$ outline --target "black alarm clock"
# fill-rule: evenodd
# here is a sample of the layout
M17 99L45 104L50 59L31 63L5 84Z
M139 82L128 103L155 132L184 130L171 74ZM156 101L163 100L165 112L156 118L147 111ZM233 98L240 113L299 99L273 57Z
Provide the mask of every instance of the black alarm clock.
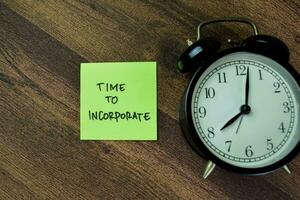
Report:
M209 161L204 173L204 179L210 174L216 165L232 171L244 174L264 174L283 167L286 171L291 173L286 164L299 153L300 141L300 125L299 121L300 111L300 90L299 83L300 77L296 70L289 64L289 51L286 45L279 39L272 36L258 34L256 25L250 20L242 18L227 18L203 22L198 27L198 37L196 43L189 42L189 47L180 57L177 63L178 71L182 73L193 70L194 74L183 96L180 112L180 123L184 134L188 142L197 153ZM239 22L251 25L254 31L253 35L230 48L220 51L221 43L218 39L210 37L204 38L200 37L201 28L209 24L218 22Z

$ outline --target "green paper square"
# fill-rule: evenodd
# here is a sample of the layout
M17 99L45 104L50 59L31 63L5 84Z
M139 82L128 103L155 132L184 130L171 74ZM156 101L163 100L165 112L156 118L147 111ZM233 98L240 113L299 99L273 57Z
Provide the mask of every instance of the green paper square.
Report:
M156 62L118 62L116 63L82 63L80 69L80 140L157 140L157 104L156 71Z

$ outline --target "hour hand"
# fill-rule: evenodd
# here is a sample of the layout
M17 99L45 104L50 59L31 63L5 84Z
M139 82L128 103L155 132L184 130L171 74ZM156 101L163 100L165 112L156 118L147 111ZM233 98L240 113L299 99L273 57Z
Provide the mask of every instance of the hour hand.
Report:
M240 112L228 121L220 130L222 130L230 125L236 121L241 115L245 115L249 114L251 110L250 106L246 105L242 105L240 109Z
M230 125L236 121L243 113L241 110L240 112L228 121L220 130L222 131L222 130Z

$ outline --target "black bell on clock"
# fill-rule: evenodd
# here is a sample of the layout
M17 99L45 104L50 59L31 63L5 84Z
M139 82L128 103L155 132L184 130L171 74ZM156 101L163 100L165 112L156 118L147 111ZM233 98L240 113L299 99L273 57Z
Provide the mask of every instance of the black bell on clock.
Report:
M289 173L287 163L298 154L300 147L300 123L298 123L300 114L300 99L299 74L289 63L289 51L287 46L279 39L272 36L259 34L256 26L252 21L242 18L227 18L202 22L198 27L197 42L189 42L189 47L178 59L177 68L179 72L184 73L192 70L194 74L183 95L180 111L180 124L187 141L196 152L208 161L203 177L206 178L216 166L236 172L246 174L264 174L283 167ZM254 34L233 47L220 51L221 42L211 37L201 38L201 28L210 24L220 22L235 22L246 23L253 28Z
M287 45L279 39L272 36L266 35L255 35L248 38L242 42L241 47L245 48L247 50L252 52L257 53L270 57L280 63L288 63L289 59L289 51Z
M216 53L216 51L220 48L221 44L217 39L213 38L206 38L197 41L192 44L187 49L179 58L177 64L178 68L177 68L179 72L183 73L196 68L193 68L203 61L209 58Z

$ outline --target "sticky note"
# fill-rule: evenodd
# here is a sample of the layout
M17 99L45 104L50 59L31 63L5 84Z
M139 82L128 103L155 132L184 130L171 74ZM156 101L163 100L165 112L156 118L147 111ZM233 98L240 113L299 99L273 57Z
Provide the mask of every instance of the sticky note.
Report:
M82 63L80 67L80 140L157 140L157 97L156 62L109 62L105 63Z

